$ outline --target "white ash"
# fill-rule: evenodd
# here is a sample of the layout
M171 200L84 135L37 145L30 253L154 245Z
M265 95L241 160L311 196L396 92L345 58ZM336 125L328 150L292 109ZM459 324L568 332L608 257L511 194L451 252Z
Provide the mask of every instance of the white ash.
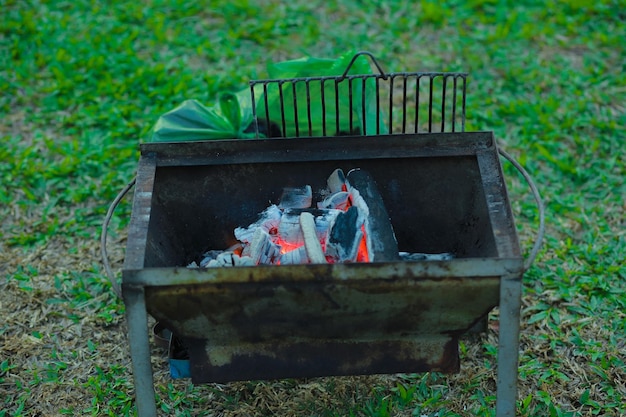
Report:
M222 267L249 266L255 265L252 259L248 256L242 256L230 251L208 251L204 256L199 265L194 261L187 265L188 268L199 268Z
M309 262L305 246L302 246L298 248L281 254L280 259L280 265L292 265L305 264Z
M333 194L338 192L345 191L344 187L346 186L346 178L342 169L337 169L327 178L327 187L329 192Z
M305 247L307 255L311 263L323 264L327 263L325 255L316 232L315 218L310 212L303 212L300 216L300 225L302 232Z
M275 234L278 229L282 214L282 210L276 205L271 205L262 212L259 217L259 220L246 228L240 227L236 228L234 232L236 238L241 242L247 244L251 243L255 232L259 227L269 234Z
M400 252L399 255L402 261L419 261L423 260L436 261L451 260L455 258L454 253L439 253L435 254L423 253L416 253Z
M302 229L300 223L300 216L306 210L290 209L285 209L278 228L278 234L281 240L288 242L294 246L299 246L304 244ZM318 209L309 211L314 217L315 234L320 242L325 242L329 231L334 223L335 219L342 211L334 209L327 209L323 210Z
M262 228L258 227L254 233L252 241L249 245L245 246L241 256L249 256L254 264L274 264L280 256L281 250L281 246L272 241L271 235Z
M228 251L211 250L204 253L203 256L202 260L200 262L199 267L203 268L207 266L210 261L214 260L220 255Z
M317 205L319 209L336 209L344 211L348 208L350 199L350 193L345 191L341 191L336 193L332 194L327 197L321 202L320 201Z

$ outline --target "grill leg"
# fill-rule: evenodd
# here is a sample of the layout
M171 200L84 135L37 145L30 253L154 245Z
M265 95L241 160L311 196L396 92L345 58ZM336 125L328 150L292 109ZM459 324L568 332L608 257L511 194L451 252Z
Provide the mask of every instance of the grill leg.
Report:
M150 356L151 358L148 331L148 320L145 302L145 296L143 288L135 288L127 286L123 292L126 309L126 315L129 332L129 340L135 389L135 401L138 417L156 417L156 402Z
M497 371L497 386L496 417L514 417L516 409L518 370L520 318L522 283L522 274L503 276L501 280L500 295L500 308L499 341Z

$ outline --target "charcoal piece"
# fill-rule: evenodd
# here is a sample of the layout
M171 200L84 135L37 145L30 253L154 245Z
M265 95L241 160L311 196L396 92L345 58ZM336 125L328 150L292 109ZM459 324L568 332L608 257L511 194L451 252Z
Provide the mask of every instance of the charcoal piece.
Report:
M300 217L303 212L311 213L315 219L315 230L319 241L323 241L326 239L329 229L335 218L342 211L327 209L328 210L316 209L285 209L278 227L278 235L284 244L290 244L293 246L299 246L304 244L300 222Z
M242 253L242 258L249 257L251 258L251 262L256 265L261 264L272 264L277 260L280 255L280 247L273 242L272 241L270 235L259 227L255 232L251 244L245 247Z
M336 209L344 211L349 207L350 201L350 194L347 192L337 192L327 197L321 202L317 204L319 209Z
M321 263L319 264L327 263L319 240L316 233L315 217L310 213L304 211L300 216L300 224L307 256L311 263Z
M281 241L281 245L285 246L288 251L289 249L287 246L300 246L304 244L302 233L299 222L300 212L295 213L291 210L285 210L285 211L278 226L278 231L277 235Z
M280 198L280 202L277 207L284 209L289 208L302 209L311 207L312 201L312 189L310 185L306 185L302 187L287 187L283 188L283 192Z
M240 257L240 256L232 252L224 252L200 267L206 268L223 267L250 266L255 265L253 259L247 256Z
M349 172L347 176L347 182L355 189L356 189L367 205L369 212L366 231L367 235L368 253L370 261L380 262L393 261L399 260L398 249L398 245L389 216L375 182L369 173L363 170L357 169Z
M337 193L342 191L346 191L346 179L344 173L341 169L337 169L328 177L327 182L328 190L332 193Z
M271 205L264 210L259 216L259 219L254 223L245 228L241 227L237 227L234 231L235 236L237 240L243 243L248 244L252 241L254 234L258 228L262 229L272 235L272 231L277 229L282 216L282 211L275 205Z
M209 250L202 255L202 258L199 263L199 267L202 268L206 267L209 263L210 261L215 260L218 256L224 252L225 251L219 250Z
M309 262L305 247L302 246L298 248L284 253L280 255L279 262L282 265L288 265L305 264Z
M254 233L249 245L246 246L242 252L242 256L248 256L252 258L254 264L258 264L260 260L263 253L263 250L266 244L270 239L269 234L265 233L261 228L257 228Z
M359 208L352 206L347 211L339 214L336 218L330 233L327 244L326 253L338 262L352 262L356 261L358 252L359 244L363 237L363 233L361 227L363 224L362 218L359 214Z

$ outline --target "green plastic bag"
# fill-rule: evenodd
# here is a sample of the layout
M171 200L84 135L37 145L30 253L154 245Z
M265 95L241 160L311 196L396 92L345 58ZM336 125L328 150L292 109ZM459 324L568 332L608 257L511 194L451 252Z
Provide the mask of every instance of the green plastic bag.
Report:
M255 138L256 134L245 132L252 122L252 113L249 98L242 92L237 94L229 93L220 94L217 105L213 107L207 107L196 100L186 100L182 104L159 118L152 130L151 141L158 142L210 140L240 138Z
M289 82L282 83L282 101L285 105L281 107L281 94L277 83L271 83L266 98L262 85L257 84L255 89L256 112L261 137L265 137L265 131L271 136L282 136L286 137L361 134L376 134L377 115L375 97L375 79L355 80L352 84L352 102L350 102L350 90L347 79L339 83L336 95L334 82L326 82L322 93L321 82L313 80L309 83L309 92L304 82L295 83L295 101L293 84ZM156 142L189 141L246 138L256 138L253 122L251 97L249 88L236 93L222 93L213 107L208 107L195 100L188 100L159 118L152 130L150 140ZM309 57L288 61L268 64L268 72L271 79L286 79L312 77L339 76L344 73L354 54L348 53L336 59L325 59ZM365 57L361 56L356 59L348 74L371 74L371 69ZM271 124L281 130L278 134L269 134L271 128L265 124L268 116ZM381 117L378 121L380 133L387 133ZM349 121L352 116L352 129Z

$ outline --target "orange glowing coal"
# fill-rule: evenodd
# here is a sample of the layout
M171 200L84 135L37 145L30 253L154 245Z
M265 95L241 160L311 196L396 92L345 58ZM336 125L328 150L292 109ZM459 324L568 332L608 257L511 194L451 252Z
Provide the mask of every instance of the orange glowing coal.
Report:
M363 234L363 238L361 240L359 244L359 247L357 255L357 262L369 262L369 254L367 246L367 235L366 230L364 225L362 225L361 228Z

